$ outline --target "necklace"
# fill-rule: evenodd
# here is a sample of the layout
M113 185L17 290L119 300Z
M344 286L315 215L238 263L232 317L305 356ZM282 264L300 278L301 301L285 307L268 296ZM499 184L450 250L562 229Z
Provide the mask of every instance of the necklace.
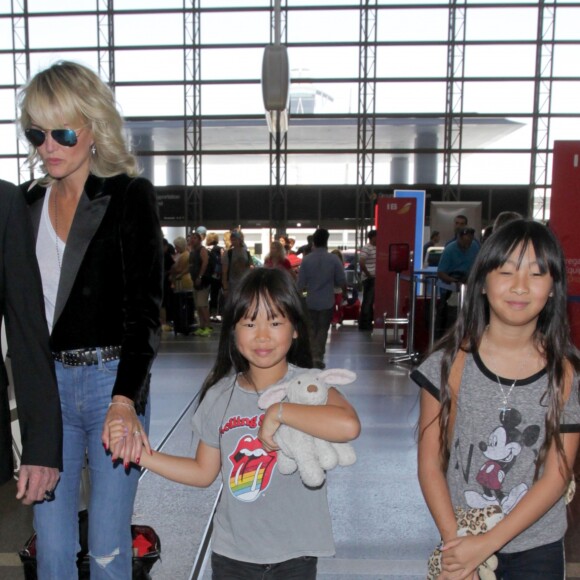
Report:
M62 267L61 260L59 245L58 226L58 222L57 199L57 193L53 190L52 195L53 193L54 205L54 217L55 243L57 259L59 270L60 272Z
M501 392L502 402L502 406L498 409L501 413L501 420L503 421L506 412L511 410L511 407L509 405L509 400L512 392L519 378L515 378L509 389L506 393L499 377L496 373L493 373L495 377ZM518 376L523 370L527 362L530 357L530 350L528 350L525 356L521 362L518 369L517 374ZM484 336L489 348L489 343L486 332Z

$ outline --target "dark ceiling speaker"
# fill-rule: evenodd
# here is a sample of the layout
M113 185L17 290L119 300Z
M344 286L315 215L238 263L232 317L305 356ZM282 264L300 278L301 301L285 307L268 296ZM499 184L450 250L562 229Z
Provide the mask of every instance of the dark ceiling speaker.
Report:
M269 45L265 47L262 66L262 92L265 111L284 111L288 106L290 79L288 54L286 46L278 45Z

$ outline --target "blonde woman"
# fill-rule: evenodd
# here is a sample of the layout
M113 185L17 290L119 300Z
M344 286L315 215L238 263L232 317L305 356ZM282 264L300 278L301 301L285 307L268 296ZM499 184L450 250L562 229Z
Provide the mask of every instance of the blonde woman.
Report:
M179 236L172 242L176 250L176 256L175 261L171 269L171 278L175 292L193 291L193 284L189 269L189 261L190 253L185 237Z
M37 562L39 578L69 579L77 577L79 479L87 452L90 475L89 530L90 579L132 578L132 544L130 527L140 470L130 466L130 460L139 464L142 449L151 454L148 436L150 371L159 343L163 271L162 238L154 188L148 180L139 177L136 160L125 144L123 122L111 91L92 70L76 63L61 61L34 76L20 93L20 126L30 144L29 162L43 174L39 180L23 184L36 232L36 251L40 267L45 307L63 415L63 470L52 500L34 505L34 524L37 534ZM118 445L124 449L125 464L112 464L108 448L110 421L122 421L131 435Z

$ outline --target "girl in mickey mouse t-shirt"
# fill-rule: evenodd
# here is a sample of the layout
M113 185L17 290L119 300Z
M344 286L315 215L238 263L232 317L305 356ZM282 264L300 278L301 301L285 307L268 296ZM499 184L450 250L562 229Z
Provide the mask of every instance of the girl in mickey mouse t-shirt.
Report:
M302 482L299 474L281 475L276 468L277 450L273 437L280 424L284 424L325 440L344 443L359 436L360 424L355 410L335 388L330 388L327 403L319 407L284 402L271 406L265 412L258 408L258 396L270 386L287 381L312 364L305 313L295 285L289 284L287 274L281 270L259 268L246 275L229 298L224 311L217 360L202 388L200 405L194 416L194 428L200 439L194 458L172 456L156 452L141 455L142 466L176 482L198 487L208 487L221 472L224 487L214 521L212 567L214 579L262 578L307 580L316 578L317 557L334 555L334 547L325 484L318 488L308 488ZM110 427L116 432L111 441L106 442L116 459L124 437L130 436L123 425L118 422Z
M566 527L564 495L570 482L579 439L580 413L578 386L579 355L571 342L566 312L565 262L559 245L552 233L543 225L527 220L516 220L498 229L482 246L468 280L466 297L457 322L426 361L410 375L421 388L418 465L421 490L442 538L442 580L478 579L476 568L495 553L499 561L496 573L497 580L560 580L566 577L563 540ZM486 533L457 538L456 509L494 507L504 518Z

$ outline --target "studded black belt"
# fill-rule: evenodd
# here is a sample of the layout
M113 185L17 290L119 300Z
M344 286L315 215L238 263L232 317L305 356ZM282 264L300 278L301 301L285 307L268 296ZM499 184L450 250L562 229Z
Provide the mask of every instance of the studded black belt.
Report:
M106 347L99 347L92 349L80 349L61 351L52 353L54 360L69 366L87 366L94 365L99 363L99 353L101 361L107 362L119 359L121 354L121 346L108 346Z

